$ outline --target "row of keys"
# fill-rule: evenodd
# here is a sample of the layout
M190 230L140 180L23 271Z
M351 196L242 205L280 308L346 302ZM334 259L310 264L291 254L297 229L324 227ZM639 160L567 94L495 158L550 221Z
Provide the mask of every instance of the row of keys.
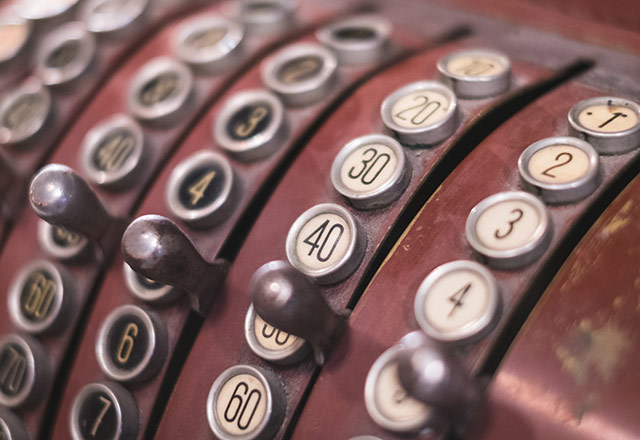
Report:
M425 278L417 289L414 304L415 319L421 329L429 338L447 344L466 344L477 341L490 331L501 313L502 300L499 287L492 273L479 263L461 260L443 264L435 269ZM492 267L514 269L523 267L539 258L546 250L551 238L551 222L544 204L530 193L513 191L494 194L481 201L471 210L466 223L466 236L471 247ZM436 429L443 413L451 416L447 408L438 407L436 381L423 390L406 387L413 379L406 374L419 374L417 365L411 373L405 361L418 349L402 341L381 355L372 366L365 385L365 401L370 417L383 428L398 432L412 432L428 426ZM524 185L538 192L550 203L567 203L582 199L595 190L599 182L599 159L595 148L585 141L571 137L554 137L535 142L524 150L518 161L520 175ZM612 132L617 145L628 143L619 153L640 147L640 142L634 138L640 115L638 104L621 98L600 97L586 100L575 105L568 114L574 133L597 141L598 149L604 154L616 152L607 143ZM460 390L450 389L449 398L460 404L464 397ZM627 124L620 120L617 130L606 127L623 115L635 122ZM457 425L461 421L450 418L449 422ZM581 116L576 124L576 112Z
M286 84L290 88L298 87L294 101L288 101L288 91L242 90L230 95L223 104L214 123L209 126L209 133L213 132L214 142L232 156L232 160L212 151L200 151L190 155L172 169L166 187L167 207L170 213L189 226L197 229L216 225L238 211L236 203L230 203L234 196L234 187L248 191L245 182L239 180L245 171L243 165L269 158L280 148L284 149L291 143L289 125L282 126L282 121L289 117L296 117L296 134L311 114L301 121L296 109L302 106L310 108L335 93L335 83L339 79L338 62L334 54L318 44L303 43L291 46L277 53L263 64L262 81L267 87L269 66L274 65L272 74L279 83ZM138 338L144 335L122 326L114 328L107 317L96 343L104 353L99 360L100 368L111 378L119 381L127 380L113 372L122 367L118 363L119 343L109 346L103 336L109 327L123 344L123 351L133 344L131 359L146 351L144 340L138 347ZM152 301L167 301L166 295L175 295L177 289L158 283L143 269L144 276L125 266L127 283L139 298ZM132 223L123 237L124 257L130 257L129 247L153 224L173 224L174 232L188 242L186 235L171 222L158 216L143 216ZM330 26L335 29L348 29L363 22L362 19L346 19ZM363 71L387 56L386 49L367 59ZM367 16L367 23L386 23L386 21L374 16ZM383 40L386 48L389 35L380 35L374 32L371 37ZM229 149L220 135L220 131L233 140ZM79 393L74 405L85 406ZM177 304L175 314L182 315L185 309ZM265 134L274 131L276 139L270 139ZM265 142L270 144L266 152L260 150ZM211 289L206 289L205 294L211 298ZM244 193L235 195L246 199ZM285 113L285 105L292 110ZM243 163L235 165L235 159ZM280 113L274 117L275 109ZM162 236L168 236L165 229Z

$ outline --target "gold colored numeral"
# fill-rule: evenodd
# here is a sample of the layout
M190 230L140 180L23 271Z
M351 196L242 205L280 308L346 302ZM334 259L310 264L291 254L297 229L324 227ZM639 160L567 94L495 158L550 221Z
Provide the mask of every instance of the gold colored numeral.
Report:
M119 363L123 364L127 363L131 355L131 353L135 344L135 338L139 332L139 328L137 324L133 323L129 323L126 327L121 337L116 358Z
M26 368L27 362L23 355L12 347L9 347L9 358L4 367L0 373L0 383L7 388L9 392L13 393L18 391L22 382L24 376L26 372Z
M211 171L205 175L201 178L188 189L189 194L193 197L191 199L191 203L194 207L201 200L214 177L215 177L216 173L215 171Z
M254 108L246 122L239 123L235 129L236 134L241 137L246 137L250 135L261 121L268 116L268 109L262 106Z
M294 64L287 68L283 71L280 77L283 82L288 83L296 82L305 76L314 71L318 68L319 64L317 60L313 59L305 59L298 63Z
M45 317L49 311L50 307L55 296L56 287L54 282L52 280L48 280L42 273L37 273L32 279L32 281L29 287L29 293L27 299L24 304L23 309L25 313L39 319Z
M100 401L103 403L103 407L100 412L93 425L91 431L91 436L95 437L98 429L101 424L104 417L111 406L112 402L108 399L102 396L99 396Z

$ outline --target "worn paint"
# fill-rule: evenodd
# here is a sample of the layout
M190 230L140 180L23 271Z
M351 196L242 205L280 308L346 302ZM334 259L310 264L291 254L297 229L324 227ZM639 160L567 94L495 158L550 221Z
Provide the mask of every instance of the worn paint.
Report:
M581 386L586 384L591 374L596 373L605 381L611 380L616 368L631 345L628 335L614 324L610 322L597 329L593 329L592 324L589 320L582 320L570 333L568 339L564 345L556 348L555 353L562 364L562 369L570 374L575 384Z
M629 216L629 212L632 208L634 204L634 200L628 200L614 217L602 228L600 233L602 237L607 237L615 233L619 230L627 226L632 220L631 216Z

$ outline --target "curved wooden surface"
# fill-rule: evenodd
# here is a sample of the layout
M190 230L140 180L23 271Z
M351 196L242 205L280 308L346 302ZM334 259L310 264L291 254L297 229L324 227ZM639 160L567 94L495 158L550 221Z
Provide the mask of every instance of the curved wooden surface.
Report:
M480 440L517 438L521 439L606 440L635 438L640 430L640 420L637 413L640 355L640 264L640 177L636 177L612 203L575 248L546 291L540 302L521 330L490 385L487 406L476 424L472 438Z
M546 137L567 134L567 113L574 103L601 93L574 82L563 86L539 99L507 121L477 147L447 178L423 208L376 274L352 313L347 334L339 343L312 390L294 434L294 438L306 439L319 438L317 426L325 426L321 435L330 437L375 434L383 438L396 438L393 434L380 429L367 414L363 398L365 379L370 368L379 355L406 334L419 328L415 320L413 306L416 291L420 283L435 267L451 261L476 259L465 237L465 223L470 210L482 199L498 192L521 189L517 165L518 156L529 144ZM577 220L608 184L630 161L637 160L637 151L619 156L601 156L601 183L594 193L582 201L567 205L547 206L553 228L552 242L545 254L531 265L519 270L492 270L502 295L502 314L496 328L480 342L466 346L458 352L469 368L476 371L490 352L501 331L508 323L511 313L530 284Z

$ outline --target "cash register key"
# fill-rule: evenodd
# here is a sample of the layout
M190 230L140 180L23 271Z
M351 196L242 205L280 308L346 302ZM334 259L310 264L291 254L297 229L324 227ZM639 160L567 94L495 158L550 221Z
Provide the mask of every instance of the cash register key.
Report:
M238 62L244 39L244 30L242 25L220 16L209 14L199 15L180 24L172 36L172 51L177 58L204 73L216 74Z
M296 9L300 0L242 0L244 1L232 2L226 8L226 14L241 22L245 27L248 33L265 35L282 33L294 25L296 17Z
M432 81L419 81L402 87L385 98L381 107L381 115L384 125L404 144L412 146L432 146L439 143L453 134L458 126L458 108L456 96L450 88L438 82Z
M98 197L84 180L77 173L67 166L59 164L51 164L42 168L31 181L29 193L29 199L32 207L38 216L50 223L62 227L86 237L96 243L101 250L105 259L109 258L116 249L113 243L118 243L125 223L124 219L110 215Z
M223 440L262 440L271 439L277 432L285 416L286 398L282 385L278 377L265 369L248 365L237 365L227 369L216 379L211 388L206 403L206 411L210 428L217 437Z
M323 46L313 43L298 43L283 49L267 60L263 65L261 69L262 80L267 87L280 96L287 106L300 107L312 104L327 96L334 85L337 75L338 60L333 52Z
M520 191L496 193L486 198L477 204L468 215L466 223L466 234L467 240L474 251L484 258L490 266L502 269L511 269L526 266L541 256L547 248L551 240L552 232L552 225L544 204L536 197L528 193Z
M166 193L167 203L170 210L177 218L192 227L199 228L208 228L221 223L230 216L238 200L239 186L236 182L236 177L233 169L228 159L221 154L211 151L200 151L190 156L177 165L170 175Z
M478 381L472 377L455 355L421 332L415 332L405 335L403 344L408 348L398 356L398 377L402 386L411 397L427 405L442 416L453 430L460 434L473 416L479 405L483 396L483 390Z
M96 44L95 37L87 31L83 23L79 22L71 22L57 28L45 36L36 54L36 74L46 86L58 86L67 85L79 79L89 68L96 54Z
M332 310L318 289L309 278L284 261L273 261L260 267L252 277L249 290L255 312L267 323L277 329L306 340L313 347L315 360L321 366L324 362L327 355L336 339L344 331L349 311L345 309L336 312Z
M411 175L410 164L401 145L395 139L384 135L373 134L354 139L344 146L335 158L331 170L331 180L336 191L348 199L356 209L374 209L386 206L393 202L401 195L408 185Z
M497 284L492 274L481 264L471 261L460 260L443 264L431 271L418 288L414 304L414 311L417 322L424 332L433 339L447 343L458 344L476 340L485 335L497 321L501 304L501 299Z
M365 404L368 413L375 423L387 430L399 433L412 434L418 433L428 426L435 426L441 418L431 407L410 396L400 383L398 371L398 362L400 355L408 348L400 343L384 351L373 364L366 378L364 394Z
M12 63L19 57L26 52L26 47L29 46L29 42L33 32L33 25L31 21L18 16L10 11L3 11L0 15L0 39L3 43L0 47L0 69L9 68L13 68Z
M382 60L386 54L392 30L392 25L385 17L375 14L365 14L348 18L332 23L316 32L317 39L336 53L340 64L366 64Z
M225 104L219 115L215 119L213 133L215 141L226 151L238 159L246 162L260 160L272 155L283 145L288 133L288 123L283 106L278 97L269 91L258 89L241 91L232 96Z
M101 369L107 376L117 381L142 381L154 376L162 366L166 359L168 348L168 339L166 326L158 315L151 311L146 311L139 307L132 305L124 305L114 310L107 316L100 329L96 346L96 356Z
M134 220L127 228L122 237L122 253L127 264L137 273L156 282L177 287L188 293L190 297L192 309L205 316L215 297L211 292L217 292L228 270L229 263L224 260L219 259L209 262L202 256L188 237L177 225L167 218L157 215L145 215Z
M149 0L89 0L84 3L80 15L90 32L111 37L117 37L126 35L136 22L142 18L149 5Z
M137 404L131 393L119 384L112 382L90 383L82 388L74 400L69 420L71 436L75 440L135 440L139 427L139 420Z
M137 298L148 303L155 304L163 304L170 303L177 299L181 294L180 289L154 281L137 273L125 262L123 266L125 282L131 294Z
M518 160L518 167L523 186L531 192L538 195L548 203L568 203L582 199L590 194L597 188L599 181L599 156L595 149L588 143L580 139L569 136L546 138L532 144L525 149Z
M191 102L194 86L194 78L189 68L182 63L166 56L159 56L149 61L137 72L129 86L127 94L127 103L129 111L136 118L144 122L151 123L163 128L177 123L184 115Z
M296 269L313 278L320 284L332 284L343 280L353 273L360 264L363 258L367 240L365 235L360 226L346 209L336 204L321 204L313 207L301 214L291 227L286 238L286 252L288 260Z
M489 49L471 49L455 52L445 56L438 61L437 66L441 80L452 88L459 98L478 99L494 96L509 90L511 79L511 70L509 58L505 55L497 51Z
M35 21L52 19L57 17L61 17L73 9L79 2L79 0L18 0L15 4L16 12L22 17L26 19Z
M255 354L268 361L277 364L286 365L295 363L304 358L309 351L309 346L304 339L276 328L264 321L255 311L253 304L251 304L248 310L245 320L245 337L250 348Z
M37 340L27 336L21 336L14 334L7 334L0 338L0 405L10 408L16 408L33 404L43 397L51 382L51 364L45 349Z
M5 95L0 104L0 144L4 144L19 147L36 145L32 142L44 132L44 128L52 113L52 99L50 93L37 77L29 77L14 90Z
M88 240L79 234L70 231L60 226L55 226L49 223L44 220L40 219L38 225L38 238L41 246L46 253L60 260L68 261L81 260L86 254L88 247Z
M130 117L124 114L116 114L99 123L88 132L83 140L81 161L83 170L90 180L98 185L118 190L129 188L142 173L139 172L143 165L146 149L144 134L138 123Z
M44 260L38 260L29 264L20 271L10 288L8 300L11 318L16 326L25 331L35 334L50 333L59 330L67 323L74 304L74 297L75 293L73 278L67 270Z
M0 408L0 440L29 440L28 434L22 422L18 417L8 410Z
M583 139L594 147L601 154L622 154L640 147L640 105L634 101L617 97L596 97L579 102L572 107L568 116L571 134Z

